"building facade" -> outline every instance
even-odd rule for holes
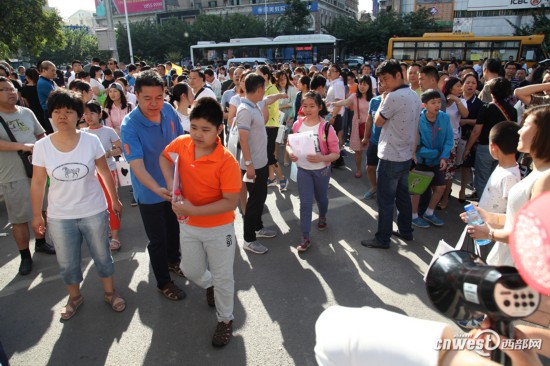
[[[131,3],[135,6],[127,11],[130,22],[149,19],[161,22],[168,19],[175,18],[184,21],[191,22],[200,14],[220,15],[233,14],[241,14],[265,18],[273,18],[282,15],[287,5],[284,0],[166,0],[162,1],[156,0],[139,0]],[[311,25],[310,31],[314,33],[322,33],[322,27],[341,16],[346,16],[358,19],[358,0],[309,0],[307,4],[310,14]],[[113,24],[124,23],[125,19],[122,0],[114,0],[113,10]],[[100,6],[104,0],[96,0],[96,20],[98,27],[107,27],[107,20],[105,14],[105,8]]]

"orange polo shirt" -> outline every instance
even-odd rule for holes
[[[222,145],[219,136],[216,141],[217,146],[211,154],[195,160],[195,144],[189,135],[176,137],[164,150],[162,155],[171,162],[170,152],[178,153],[179,157],[178,166],[182,192],[183,196],[196,206],[201,206],[218,201],[223,198],[223,193],[237,193],[241,191],[242,179],[239,166],[233,155]],[[234,210],[218,214],[206,216],[190,216],[187,225],[206,228],[224,225],[234,221],[235,215]]]

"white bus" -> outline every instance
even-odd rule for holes
[[[194,65],[200,64],[201,66],[220,62],[226,64],[228,59],[237,58],[265,58],[277,63],[289,62],[293,59],[309,64],[316,62],[320,62],[325,59],[335,62],[340,58],[340,41],[333,36],[325,34],[307,34],[305,35],[286,35],[273,38],[264,37],[231,39],[229,42],[224,42],[218,43],[206,41],[200,42],[196,45],[191,46],[191,60]]]

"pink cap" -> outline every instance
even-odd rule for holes
[[[514,228],[510,236],[510,249],[515,264],[521,276],[528,285],[543,295],[550,295],[550,217],[548,209],[550,206],[550,192],[547,192],[529,202],[521,209],[516,218]]]

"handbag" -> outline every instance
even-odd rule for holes
[[[430,269],[435,261],[441,256],[451,251],[455,251],[462,250],[470,252],[475,254],[479,256],[479,251],[478,247],[474,244],[473,239],[467,233],[467,227],[466,225],[457,243],[454,247],[449,244],[442,239],[439,242],[435,252],[429,265],[424,275],[424,281],[426,281],[426,277]],[[469,249],[470,243],[473,245],[472,250]]]
[[[32,158],[32,152],[19,150],[17,152],[21,159],[23,163],[23,164],[27,177],[32,178],[33,171]],[[18,142],[9,128],[7,124],[4,119],[0,116],[0,123],[2,124],[6,131],[9,137],[12,142]]]
[[[422,195],[428,188],[434,176],[434,172],[428,171],[422,171],[414,169],[409,172],[408,183],[409,193],[415,195]]]
[[[357,106],[356,111],[358,118],[358,126],[359,138],[361,141],[365,137],[366,127],[366,122],[361,122],[360,110],[359,105],[359,100],[357,100]]]

